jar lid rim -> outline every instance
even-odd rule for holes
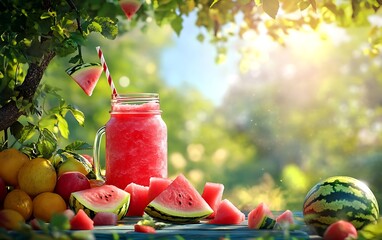
[[[148,93],[135,92],[137,93],[127,93],[115,95],[117,96],[113,99],[123,98],[138,97],[159,97],[159,94],[157,93],[146,92]]]

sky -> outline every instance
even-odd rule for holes
[[[256,64],[249,63],[251,68],[262,63],[266,64],[269,60],[268,56],[271,51],[282,47],[270,40],[266,34],[254,35],[248,34],[244,36],[244,40],[240,41],[231,40],[228,46],[227,59],[225,63],[217,64],[215,60],[217,53],[214,45],[208,42],[207,36],[205,42],[199,42],[195,37],[202,31],[194,25],[195,16],[191,15],[184,19],[183,29],[179,37],[174,33],[172,38],[173,44],[162,51],[159,68],[161,76],[170,86],[181,88],[187,86],[196,87],[204,96],[212,101],[215,105],[220,105],[226,92],[232,83],[240,77],[239,62],[241,57],[237,48],[237,44],[245,44],[247,47],[257,49],[257,54]],[[323,44],[320,33],[308,32],[293,32],[286,40],[293,51],[301,52],[304,55],[317,56],[320,52],[321,45]],[[336,28],[332,25],[324,25],[321,29],[334,45],[341,44],[349,40],[345,30]]]
[[[173,45],[163,50],[160,62],[160,74],[169,85],[175,87],[190,86],[195,87],[216,105],[220,104],[224,95],[228,88],[230,83],[234,79],[238,72],[238,65],[239,57],[237,53],[235,56],[235,51],[229,51],[227,62],[218,64],[214,61],[217,55],[215,47],[207,41],[201,43],[195,38],[201,30],[196,27],[194,23],[194,19],[192,16],[185,19],[183,30],[179,36],[173,34]]]

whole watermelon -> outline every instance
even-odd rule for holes
[[[322,236],[329,225],[339,220],[345,220],[350,222],[359,230],[369,223],[375,223],[379,217],[379,210],[377,201],[374,195],[367,185],[360,181],[354,178],[345,176],[335,176],[326,179],[318,183],[309,191],[304,200],[303,209],[304,220],[307,225],[319,235]]]

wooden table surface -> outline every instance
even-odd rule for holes
[[[295,216],[300,227],[299,230],[295,230],[287,232],[280,230],[259,230],[249,229],[247,226],[247,220],[239,225],[214,225],[203,222],[196,224],[171,224],[162,229],[157,230],[155,234],[149,234],[134,232],[134,224],[138,222],[141,218],[137,218],[127,217],[123,219],[120,222],[118,226],[108,226],[97,227],[92,231],[96,239],[158,239],[174,239],[178,240],[183,239],[198,239],[202,240],[209,239],[256,239],[260,238],[265,240],[268,239],[321,239],[320,237],[312,234],[305,225],[297,219],[301,219],[301,213],[294,213]]]
[[[126,240],[131,239],[135,240],[152,239],[174,240],[191,239],[205,240],[214,239],[220,240],[239,239],[253,239],[272,240],[291,239],[289,240],[321,239],[319,236],[313,235],[302,221],[302,216],[300,212],[294,213],[298,228],[298,230],[287,231],[285,232],[281,230],[256,230],[247,228],[247,219],[239,225],[217,225],[207,224],[204,220],[196,224],[167,224],[164,228],[157,230],[155,234],[140,233],[134,231],[134,225],[143,217],[126,217],[119,221],[117,226],[96,226],[94,230],[88,231],[71,231],[65,232],[69,235],[81,235],[94,236],[94,238],[84,238],[90,240],[94,239],[109,240]],[[13,232],[13,237],[24,240],[17,232]]]

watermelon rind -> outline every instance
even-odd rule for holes
[[[207,203],[182,174],[180,174],[168,187],[146,206],[145,211],[149,216],[166,222],[185,223],[195,223],[210,215],[213,211]]]
[[[159,203],[155,203],[151,202],[145,209],[145,212],[152,217],[158,219],[168,222],[190,223],[196,223],[210,215],[210,214],[214,211],[207,209],[203,211],[195,211],[193,212],[173,210],[173,209],[166,207]]]
[[[272,218],[268,216],[264,216],[262,220],[257,227],[257,229],[273,229],[276,223],[275,219]]]
[[[99,63],[83,63],[81,64],[80,64],[70,67],[67,69],[66,68],[66,73],[69,75],[71,75],[78,71],[78,70],[89,67],[101,67],[102,70],[102,65]]]
[[[130,201],[130,194],[123,190],[116,187],[112,185],[103,185],[103,186],[87,189],[71,193],[69,200],[69,207],[77,213],[82,208],[90,218],[94,218],[98,212],[109,212],[117,214],[119,220],[123,218],[126,214],[128,210]]]
[[[303,213],[305,222],[313,231],[322,236],[328,226],[340,220],[345,220],[350,222],[359,230],[369,224],[376,223],[379,217],[379,210],[377,200],[372,192],[365,183],[357,179],[346,176],[335,176],[326,179],[316,184],[308,193],[305,198],[303,205]]]

